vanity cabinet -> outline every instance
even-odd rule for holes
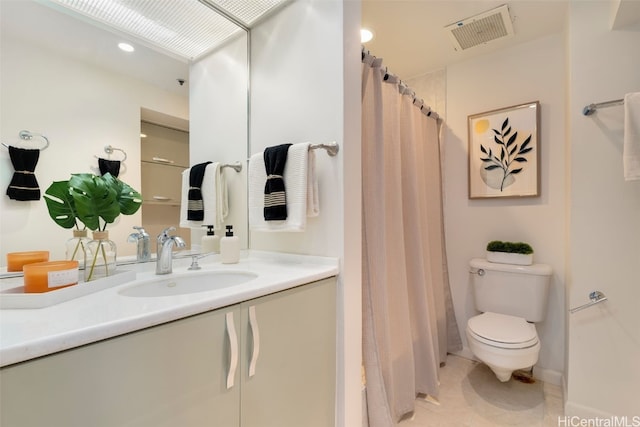
[[[133,426],[300,427],[326,427],[334,424],[336,336],[335,277],[281,292],[52,355],[6,367],[0,370],[0,426]]]

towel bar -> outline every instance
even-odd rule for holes
[[[624,99],[619,99],[615,100],[597,103],[592,103],[584,107],[582,111],[583,115],[587,116],[593,114],[598,108],[611,107],[609,106],[624,105]]]
[[[310,150],[315,149],[321,148],[326,150],[328,154],[328,155],[332,157],[337,155],[339,150],[339,146],[336,141],[332,141],[332,142],[316,144],[310,144],[309,148]]]
[[[589,294],[590,302],[586,304],[573,308],[569,310],[571,314],[572,314],[578,311],[585,309],[601,302],[607,301],[607,297],[600,291],[594,291]]]
[[[227,168],[231,168],[235,170],[236,172],[240,172],[242,169],[242,164],[239,162],[237,162],[233,164],[225,164],[221,165],[221,167],[222,169]]]

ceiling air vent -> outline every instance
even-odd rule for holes
[[[509,12],[508,5],[503,5],[494,9],[477,15],[451,24],[445,27],[451,39],[454,44],[455,50],[460,51],[495,40],[513,36],[513,27]]]

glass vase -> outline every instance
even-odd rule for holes
[[[108,231],[94,231],[92,240],[85,245],[84,260],[84,276],[85,282],[87,282],[106,277],[114,274],[116,270],[116,246],[114,242],[109,240]]]
[[[73,230],[73,238],[67,240],[66,245],[66,260],[78,261],[80,269],[84,268],[84,263],[85,249],[90,240],[87,236],[87,230]]]

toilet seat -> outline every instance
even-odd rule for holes
[[[467,326],[468,331],[472,337],[478,341],[493,347],[505,349],[522,349],[532,347],[539,343],[537,332],[534,325],[519,317],[490,312],[489,311],[469,319]]]

